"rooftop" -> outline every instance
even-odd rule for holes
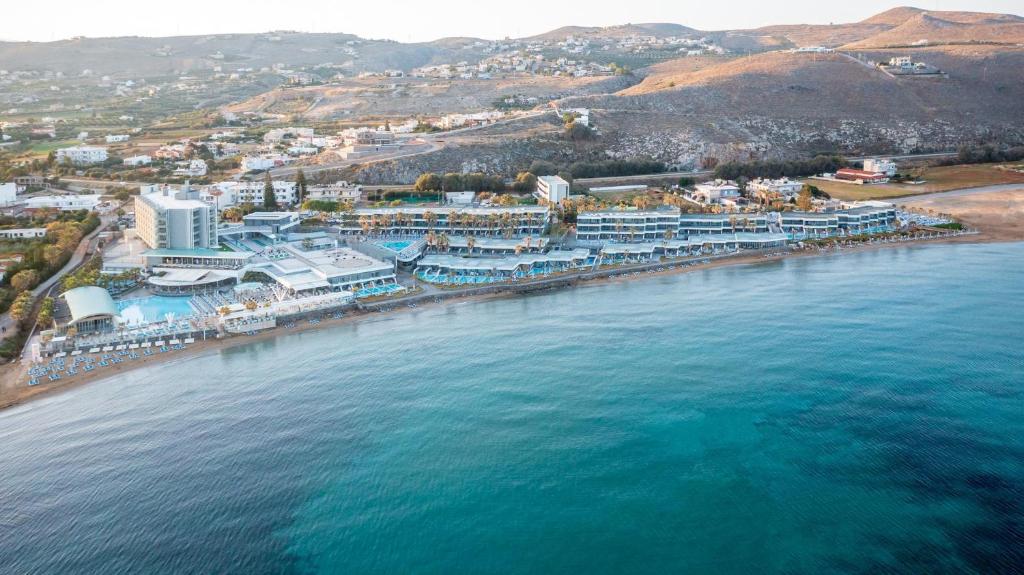
[[[73,322],[93,317],[107,316],[114,317],[119,315],[118,309],[109,293],[106,289],[95,286],[83,286],[64,292],[62,296],[67,304]]]

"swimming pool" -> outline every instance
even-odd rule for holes
[[[399,253],[403,250],[412,245],[413,241],[382,241],[377,243],[377,245],[389,250]]]
[[[150,296],[143,298],[138,298],[118,301],[117,306],[123,321],[129,325],[139,325],[150,323],[167,321],[169,315],[174,319],[181,319],[192,315],[194,310],[189,302],[191,298],[187,296],[178,297],[164,296]]]

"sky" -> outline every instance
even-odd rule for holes
[[[52,41],[77,36],[165,36],[293,30],[311,32],[345,32],[369,38],[414,42],[453,36],[470,36],[491,39],[529,36],[567,25],[596,26],[646,22],[672,22],[704,30],[749,28],[772,24],[853,22],[901,4],[897,2],[868,0],[833,2],[817,0],[719,0],[715,2],[688,0],[631,0],[627,2],[604,0],[520,0],[496,3],[478,0],[303,0],[289,3],[278,0],[178,0],[168,3],[140,2],[136,0],[45,0],[45,18],[40,15],[40,3],[21,1],[3,3],[3,20],[17,25],[0,27],[0,40]],[[928,10],[962,10],[1024,14],[1024,0],[923,0],[910,4]]]

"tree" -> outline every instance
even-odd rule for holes
[[[17,297],[11,305],[9,312],[11,318],[18,322],[22,322],[29,318],[33,309],[34,298],[30,292],[24,291]]]
[[[297,204],[301,205],[306,197],[307,187],[307,182],[306,177],[302,169],[299,169],[296,174],[296,184]]]
[[[11,286],[18,292],[22,292],[35,286],[39,280],[39,275],[37,271],[33,269],[26,269],[15,274],[11,279]]]
[[[804,211],[810,211],[813,207],[813,193],[809,186],[805,185],[799,194],[796,200],[796,204],[798,208]]]
[[[417,179],[414,185],[415,192],[435,192],[441,190],[442,186],[442,178],[437,174],[428,172],[420,175]]]
[[[446,192],[452,192],[463,191],[463,179],[461,174],[455,173],[446,173],[442,179],[442,190]]]
[[[572,141],[586,141],[594,139],[596,135],[592,129],[585,125],[579,122],[574,121],[571,123],[566,125],[565,130],[565,134],[566,138]]]
[[[37,317],[37,322],[43,326],[47,326],[51,323],[54,309],[54,300],[50,297],[45,297],[42,301]]]
[[[269,172],[267,172],[265,176],[264,189],[264,200],[263,204],[265,208],[272,209],[277,209],[277,202],[274,190],[273,181]]]

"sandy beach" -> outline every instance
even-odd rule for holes
[[[980,234],[897,243],[870,244],[825,251],[805,250],[766,256],[761,254],[741,255],[664,271],[644,273],[641,277],[694,272],[727,266],[754,265],[787,258],[835,255],[904,246],[943,243],[970,243],[1024,240],[1024,187],[993,186],[907,198],[900,204],[919,209],[951,214],[971,227],[983,230]],[[0,409],[96,381],[125,377],[133,370],[158,364],[185,361],[195,357],[217,353],[221,350],[314,329],[324,329],[359,321],[382,313],[351,310],[339,319],[325,319],[317,323],[298,322],[291,328],[279,327],[249,336],[233,336],[216,340],[198,341],[181,350],[141,357],[55,382],[45,382],[35,386],[27,386],[27,367],[20,364],[9,364],[0,377]],[[387,313],[400,313],[426,307],[517,296],[513,291],[479,295],[448,294],[441,302],[418,303],[416,308],[410,308],[399,300]],[[581,284],[631,281],[632,275],[581,280]]]

